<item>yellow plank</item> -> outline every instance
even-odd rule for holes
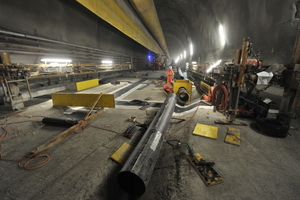
[[[77,91],[79,91],[93,87],[98,86],[99,84],[99,80],[97,79],[92,79],[90,80],[78,82],[76,82],[76,87]]]
[[[235,145],[240,146],[240,141],[241,143],[240,136],[240,130],[235,128],[230,128],[229,126],[227,133],[226,138],[225,136],[225,140],[224,142]]]
[[[63,93],[52,93],[51,95],[54,107],[55,106],[79,106],[92,107],[99,94],[81,94]],[[98,102],[95,107],[100,107],[115,108],[114,94],[103,94]]]
[[[124,165],[124,164],[128,158],[131,153],[133,149],[133,147],[129,144],[125,142],[124,142],[114,154],[112,154],[110,158],[114,160],[119,163],[119,164]]]
[[[182,87],[186,89],[190,97],[189,100],[191,100],[192,94],[192,82],[188,80],[174,80],[173,87],[174,87],[173,90],[175,94],[177,94],[178,90]]]
[[[196,124],[196,125],[193,132],[194,135],[197,135],[210,138],[215,139],[217,139],[218,135],[218,127],[212,126],[201,124]]]

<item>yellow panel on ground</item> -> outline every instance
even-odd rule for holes
[[[60,93],[52,93],[51,95],[54,107],[55,106],[79,106],[92,107],[99,96],[99,94],[86,94]],[[100,107],[115,108],[114,94],[102,94],[102,95],[95,107]]]
[[[229,126],[226,137],[225,138],[224,142],[235,145],[240,146],[240,141],[241,143],[240,136],[240,130],[235,128],[230,128]]]
[[[124,142],[118,150],[113,154],[112,154],[110,158],[114,160],[120,164],[124,165],[124,164],[128,158],[131,153],[133,149],[131,145],[125,142]]]
[[[212,126],[201,124],[197,124],[194,129],[193,134],[214,139],[217,139],[218,135],[218,127]]]
[[[192,94],[192,82],[188,80],[174,80],[173,85],[173,91],[176,95],[178,91],[181,87],[185,88],[188,93],[190,97],[189,100],[191,100]]]
[[[98,86],[99,84],[99,80],[97,79],[92,79],[90,80],[78,82],[76,82],[76,87],[77,91],[79,91],[93,87]]]

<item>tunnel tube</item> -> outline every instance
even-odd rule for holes
[[[164,137],[166,135],[169,123],[173,114],[176,102],[176,96],[174,93],[170,93],[166,99],[145,133],[119,173],[117,177],[118,183],[122,189],[130,195],[139,196],[144,193],[149,182],[163,143]]]

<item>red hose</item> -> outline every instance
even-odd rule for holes
[[[227,88],[223,85],[219,85],[214,88],[212,96],[212,105],[214,105],[215,106],[217,111],[221,113],[224,113],[226,110],[228,102],[229,99],[228,94]]]

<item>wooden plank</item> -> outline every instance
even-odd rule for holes
[[[97,104],[100,99],[102,95],[102,94],[101,92],[95,101],[93,105],[90,109],[88,113],[84,119],[85,120],[87,120],[88,117],[94,108],[96,104]]]
[[[37,149],[30,152],[32,154],[36,154],[41,153],[41,152],[46,150],[52,147],[61,141],[65,138],[79,129],[84,125],[83,123],[89,121],[93,119],[99,115],[104,111],[104,108],[102,108],[90,116],[87,117],[86,121],[84,121],[73,126],[63,132],[54,138],[48,141],[44,144],[36,148]]]
[[[193,134],[214,139],[217,139],[218,135],[218,127],[212,126],[201,124],[199,124],[197,123],[194,129]]]
[[[76,82],[76,87],[77,91],[79,91],[93,87],[98,86],[99,84],[99,80],[97,79],[93,79],[84,81]]]
[[[79,106],[92,107],[94,104],[95,99],[97,98],[99,94],[83,94],[63,93],[52,93],[51,95],[53,103],[53,106]],[[102,94],[101,98],[95,106],[96,107],[102,107],[115,108],[114,94]]]
[[[241,141],[240,136],[240,130],[238,129],[229,127],[227,133],[226,137],[225,138],[224,142],[235,145],[240,146]]]
[[[173,119],[179,120],[186,121],[186,118],[184,117],[180,117],[172,116],[172,120]]]

